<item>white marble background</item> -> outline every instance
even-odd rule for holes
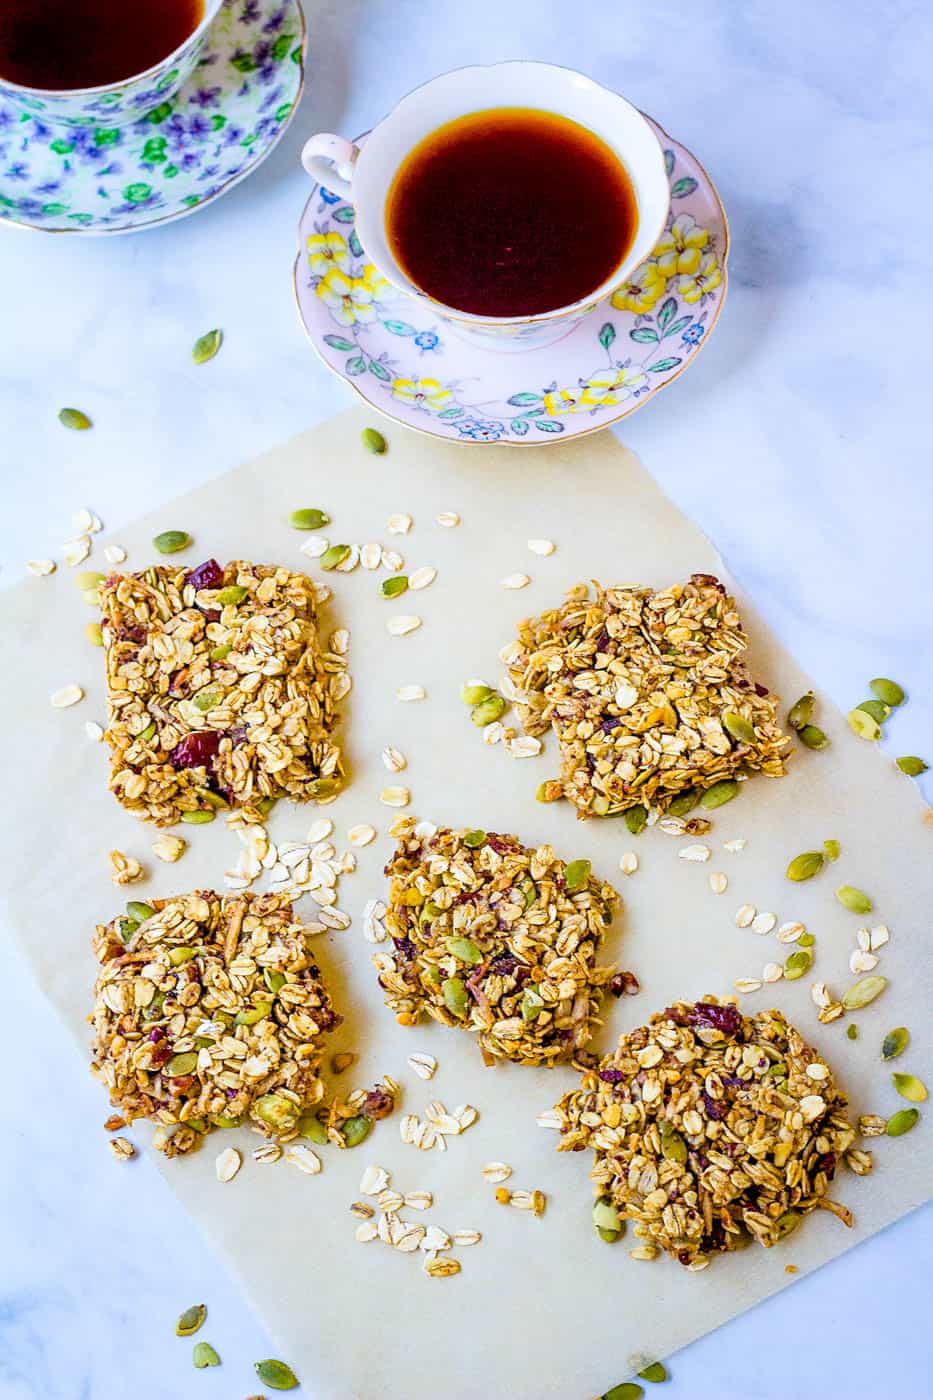
[[[523,56],[567,63],[621,90],[699,154],[717,182],[733,225],[730,298],[717,333],[691,372],[624,425],[623,437],[681,506],[705,527],[772,624],[827,693],[848,709],[872,674],[892,674],[911,690],[911,702],[891,727],[890,752],[933,753],[933,660],[929,360],[933,311],[930,259],[933,17],[921,0],[774,3],[685,0],[582,8],[547,0],[474,0],[458,8],[407,0],[308,0],[312,51],[309,88],[295,127],[256,176],[194,218],[138,237],[93,241],[0,231],[0,454],[5,528],[0,531],[1,583],[21,577],[25,558],[55,552],[73,509],[87,502],[114,526],[349,404],[351,395],[307,349],[292,306],[290,271],[305,184],[296,159],[302,137],[321,127],[351,134],[371,124],[409,87],[453,65]],[[260,1325],[147,1161],[115,1167],[102,1135],[103,1098],[19,962],[7,951],[2,1023],[5,1128],[0,1177],[0,1400],[234,1400],[255,1391],[250,1361],[271,1351]],[[933,1276],[933,1207],[925,1208],[772,1301],[676,1356],[665,1396],[747,1400],[933,1396],[929,1295]],[[171,1328],[180,1308],[204,1298],[223,1368],[196,1373]],[[225,328],[224,351],[207,369],[192,371],[188,348],[212,324]],[[98,426],[84,437],[62,433],[54,415],[63,402],[84,406]],[[309,1295],[324,1286],[309,1260]]]

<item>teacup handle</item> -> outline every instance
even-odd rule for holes
[[[361,150],[355,143],[332,133],[319,133],[312,136],[304,145],[301,155],[302,164],[307,173],[316,181],[334,193],[348,200],[351,198],[351,182],[353,168]]]

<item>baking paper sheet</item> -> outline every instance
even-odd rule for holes
[[[681,842],[656,830],[632,839],[620,821],[578,823],[568,804],[537,805],[533,792],[558,767],[553,737],[540,758],[517,761],[484,744],[457,695],[465,677],[498,677],[497,655],[521,617],[555,603],[579,579],[664,585],[697,571],[726,573],[709,541],[665,499],[638,461],[607,433],[533,454],[457,448],[393,428],[387,456],[371,456],[359,444],[363,413],[342,415],[119,532],[133,569],[153,561],[151,538],[163,528],[188,529],[196,541],[184,560],[252,558],[320,572],[286,522],[295,507],[318,506],[331,513],[330,542],[382,541],[404,553],[407,570],[433,564],[439,573],[431,588],[390,602],[379,596],[381,573],[329,574],[335,595],[323,624],[350,628],[353,692],[342,708],[351,786],[325,813],[336,822],[338,849],[353,823],[371,822],[381,833],[339,889],[353,927],[318,939],[319,958],[345,1021],[331,1047],[359,1051],[361,1060],[339,1083],[368,1084],[387,1070],[404,1084],[403,1111],[422,1113],[430,1100],[477,1105],[481,1119],[441,1155],[401,1144],[396,1114],[355,1151],[325,1150],[321,1176],[252,1163],[249,1131],[213,1136],[194,1157],[160,1163],[167,1180],[245,1287],[291,1365],[317,1400],[480,1400],[585,1400],[625,1377],[632,1354],[664,1357],[790,1282],[788,1262],[805,1274],[916,1206],[932,1193],[930,1115],[907,1138],[875,1140],[876,1172],[862,1179],[842,1169],[832,1192],[855,1211],[854,1231],[819,1211],[781,1248],[743,1250],[694,1275],[665,1258],[649,1264],[630,1260],[633,1236],[608,1247],[591,1230],[590,1154],[555,1154],[556,1136],[534,1122],[576,1078],[570,1069],[485,1068],[471,1038],[432,1024],[404,1031],[382,1006],[358,917],[367,899],[381,895],[393,812],[377,800],[387,781],[410,785],[417,815],[550,841],[565,858],[586,857],[621,889],[626,906],[610,937],[607,955],[637,973],[643,992],[610,1005],[598,1049],[674,999],[726,993],[786,949],[733,923],[740,903],[805,921],[818,938],[812,975],[742,999],[745,1009],[779,1005],[835,1067],[857,1113],[901,1107],[878,1056],[881,1036],[894,1025],[909,1025],[913,1044],[903,1066],[924,1075],[931,1051],[931,833],[914,786],[822,700],[817,718],[833,742],[822,754],[797,748],[786,780],[753,779],[715,818],[708,865],[679,860]],[[125,901],[220,884],[240,848],[223,822],[182,830],[192,844],[180,864],[166,867],[150,854],[155,831],[120,809],[106,790],[107,750],[85,738],[85,719],[105,720],[102,656],[82,635],[89,616],[69,570],[31,580],[0,597],[8,669],[1,692],[8,801],[3,809],[6,921],[85,1054],[94,974],[90,932]],[[482,1245],[460,1251],[462,1274],[431,1281],[415,1257],[356,1242],[349,1208],[368,1162],[384,1164],[398,1190],[431,1189],[436,1205],[419,1220],[483,1231]],[[843,880],[869,890],[892,935],[879,968],[891,981],[881,999],[858,1015],[859,1041],[847,1041],[844,1022],[819,1026],[808,989],[818,977],[839,993],[854,980],[847,967],[860,922],[832,899]],[[738,594],[752,642],[752,669],[790,703],[811,684]],[[512,1164],[512,1187],[545,1190],[549,1205],[543,1219],[497,1206],[480,1170],[492,1158]],[[839,863],[802,887],[784,879],[788,858],[832,836],[843,846]],[[146,882],[121,892],[110,883],[106,855],[113,846],[140,857],[150,873]],[[280,803],[269,824],[275,839],[301,839],[317,812]],[[234,1183],[216,1182],[213,1157],[229,1141],[247,1154]],[[88,699],[71,710],[53,711],[47,696],[71,680],[84,685]],[[388,637],[385,621],[396,612],[421,614],[424,627],[401,640]],[[405,1065],[414,1050],[435,1054],[440,1070],[425,1084]],[[406,773],[391,778],[379,758],[386,743],[408,755]],[[409,536],[389,536],[386,519],[403,510],[416,518]],[[428,690],[422,704],[397,703],[396,687],[417,682]],[[617,870],[620,854],[636,848],[642,868],[628,880]],[[505,592],[498,581],[519,570],[534,580],[523,592]],[[530,555],[526,541],[539,536],[558,542],[551,558]],[[711,869],[728,874],[728,893],[717,898],[707,886]],[[463,516],[455,530],[434,523],[443,509]],[[742,836],[748,845],[739,855],[723,851],[723,841]],[[137,1124],[131,1136],[147,1144],[151,1129]]]

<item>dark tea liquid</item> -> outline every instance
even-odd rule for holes
[[[385,221],[390,247],[401,269],[413,283],[444,305],[468,313],[500,317],[540,314],[573,303],[595,291],[623,261],[634,239],[639,213],[629,176],[611,149],[591,131],[567,118],[541,110],[505,107],[480,111],[448,122],[420,142],[400,166],[386,200]]]
[[[79,89],[120,82],[152,67],[181,45],[200,23],[204,14],[204,0],[0,0],[0,77],[24,86],[49,90]]]

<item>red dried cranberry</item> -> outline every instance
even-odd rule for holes
[[[207,608],[200,608],[206,622],[210,623],[219,621],[221,617],[221,611],[217,609]]]
[[[171,1056],[171,1048],[166,1044],[159,1043],[151,1053],[150,1059],[150,1063],[153,1068],[159,1068],[168,1061]]]
[[[215,559],[209,558],[200,565],[189,571],[185,581],[197,590],[219,588],[224,582],[224,571]]]
[[[702,1095],[706,1109],[708,1117],[716,1121],[720,1121],[725,1115],[726,1109],[726,1105],[719,1101],[715,1100],[704,1090]]]
[[[637,978],[633,973],[623,970],[613,976],[609,983],[609,988],[612,994],[617,998],[623,995],[636,995],[640,990],[640,984]]]
[[[403,959],[410,961],[414,960],[417,955],[417,950],[413,942],[407,938],[394,938],[393,941],[397,951]]]
[[[700,587],[705,586],[709,586],[717,588],[721,592],[726,592],[723,586],[716,576],[706,573],[696,573],[691,576],[690,582]]]
[[[147,634],[147,629],[140,624],[136,624],[120,623],[116,629],[116,635],[119,640],[132,642],[140,646],[146,640]]]
[[[607,1083],[613,1084],[621,1082],[625,1079],[625,1075],[622,1070],[613,1068],[608,1068],[599,1071],[599,1078],[603,1081]]]
[[[395,1105],[394,1097],[389,1091],[382,1088],[375,1088],[367,1093],[362,1108],[362,1113],[374,1120],[378,1120],[384,1118],[393,1112]]]
[[[165,1031],[161,1028],[156,1027],[148,1034],[148,1040],[153,1043],[159,1043],[165,1036]]]
[[[687,1022],[696,1026],[708,1026],[716,1029],[728,1037],[735,1037],[742,1029],[742,1015],[734,1005],[721,1005],[699,1002],[687,1011]]]
[[[219,747],[221,736],[217,731],[204,730],[190,733],[183,738],[169,756],[169,763],[176,768],[210,767]]]
[[[236,725],[226,731],[226,736],[230,738],[233,747],[237,747],[246,742],[248,731],[246,725]]]

